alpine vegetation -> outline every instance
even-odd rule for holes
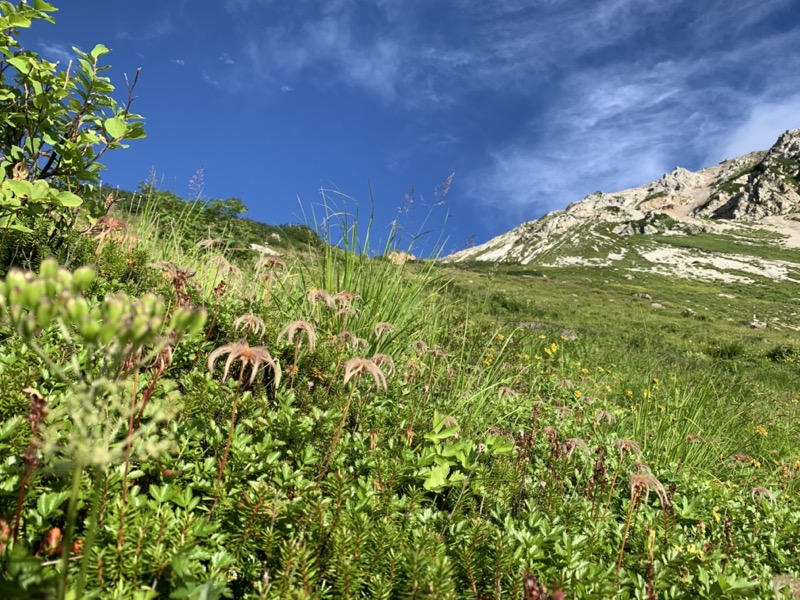
[[[389,259],[392,242],[377,256],[369,255],[368,233],[345,221],[343,243],[320,240],[310,227],[292,227],[278,259],[238,242],[266,231],[219,208],[179,199],[145,184],[138,193],[100,194],[97,185],[102,155],[144,135],[141,118],[113,100],[101,46],[77,54],[71,67],[52,65],[21,45],[19,33],[38,21],[52,21],[53,5],[0,2],[0,95],[3,103],[0,180],[0,598],[514,598],[602,598],[797,597],[800,587],[800,447],[797,436],[797,369],[800,344],[790,328],[778,329],[793,291],[770,286],[725,288],[654,273],[643,275],[576,265],[526,266]],[[745,172],[700,212],[752,214],[733,200],[757,185]],[[753,311],[770,317],[757,332],[746,325]],[[656,311],[642,301],[652,293],[663,307]]]

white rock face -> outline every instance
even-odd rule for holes
[[[800,215],[800,129],[785,132],[770,150],[756,152],[695,172],[678,167],[650,184],[614,193],[597,192],[567,206],[564,210],[552,212],[534,221],[529,221],[485,243],[447,256],[444,261],[463,261],[470,260],[549,265],[607,265],[626,258],[624,237],[634,235],[689,235],[704,232],[736,234],[734,230],[744,221],[757,229],[785,238],[782,243],[790,247],[800,247],[800,222],[787,217]],[[761,271],[765,265],[759,265],[753,269]],[[790,279],[784,272],[779,277]]]

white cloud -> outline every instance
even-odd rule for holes
[[[139,40],[148,40],[165,36],[173,32],[174,26],[171,15],[166,9],[162,14],[145,25],[142,29],[132,33],[129,29],[121,28],[117,30],[117,35],[120,39]]]
[[[74,57],[72,51],[62,44],[51,42],[41,42],[39,45],[39,52],[42,57],[51,62],[59,62],[62,66],[66,66]]]
[[[225,64],[226,65],[231,65],[236,64],[234,60],[227,52],[223,52],[219,58],[219,60]]]
[[[786,52],[786,45],[770,41],[763,42],[760,53],[734,52],[711,53],[702,58],[690,57],[653,64],[622,62],[604,67],[578,70],[564,80],[547,110],[530,123],[519,138],[493,147],[488,165],[467,179],[471,197],[481,204],[493,207],[505,206],[509,214],[529,219],[598,190],[610,192],[646,183],[677,166],[696,169],[758,149],[768,148],[785,129],[800,126],[800,95],[786,96],[787,80],[781,74],[789,65],[777,59]],[[738,85],[737,79],[714,79],[712,72],[737,69],[746,60],[764,81],[754,90]]]
[[[170,62],[176,65],[180,66],[184,66],[186,63],[184,59],[176,58],[170,60]]]
[[[247,41],[246,50],[253,72],[263,80],[294,79],[303,71],[323,67],[336,81],[360,88],[387,100],[395,98],[402,60],[397,41],[380,39],[369,41],[356,40],[350,20],[350,12],[340,13],[305,22],[299,30],[275,28],[258,38],[252,37]]]
[[[285,84],[280,86],[280,91],[286,93],[295,91],[294,90],[294,88],[292,86],[286,85]]]
[[[739,156],[755,150],[764,150],[769,148],[783,132],[789,129],[800,128],[800,93],[776,103],[767,103],[753,105],[747,118],[733,129],[710,154],[710,160],[715,162]]]
[[[239,23],[244,41],[241,81],[255,80],[285,92],[300,80],[322,87],[345,85],[402,108],[442,109],[451,105],[464,106],[468,92],[478,91],[485,98],[525,97],[530,107],[519,111],[517,136],[487,143],[486,166],[465,180],[475,202],[516,212],[533,212],[559,207],[596,190],[612,191],[651,180],[678,165],[697,169],[730,154],[738,154],[772,143],[800,112],[800,55],[796,52],[800,27],[780,34],[753,34],[753,29],[778,10],[787,9],[794,0],[715,0],[712,6],[687,0],[512,0],[448,0],[446,21],[431,23],[432,15],[442,18],[443,9],[425,0],[377,0],[297,1],[278,27],[258,28],[257,8],[272,7],[270,0],[226,0],[228,11],[249,14]],[[663,39],[669,27],[676,31],[674,40]]]
[[[216,87],[220,86],[220,81],[214,78],[209,74],[207,72],[203,71],[201,75],[203,83]]]

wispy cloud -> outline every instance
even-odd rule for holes
[[[286,93],[295,91],[294,90],[294,88],[292,86],[286,85],[285,84],[280,86],[280,91]]]
[[[219,60],[226,65],[231,65],[235,64],[235,63],[234,59],[226,52],[224,52],[220,55]]]
[[[171,63],[180,66],[184,66],[187,62],[183,59],[178,58],[169,59]]]
[[[59,62],[63,66],[67,65],[75,57],[71,50],[62,44],[51,42],[39,42],[39,51],[42,57],[51,62]]]
[[[395,98],[400,77],[401,58],[399,44],[392,39],[359,40],[354,33],[349,11],[306,21],[296,28],[279,27],[269,30],[265,35],[251,36],[245,48],[252,71],[260,78],[266,81],[297,78],[302,72],[323,70],[333,76],[331,83],[339,82],[365,90],[387,100]]]
[[[762,104],[754,103],[750,108],[750,112],[746,119],[731,130],[729,134],[721,137],[720,144],[711,150],[709,157],[709,162],[713,162],[742,155],[752,151],[768,149],[786,129],[800,127],[800,93],[775,103],[766,102]]]
[[[221,85],[220,81],[211,76],[210,74],[205,71],[201,72],[202,81],[206,84],[215,87],[217,87]]]
[[[467,183],[474,201],[495,208],[502,205],[514,217],[532,218],[597,190],[612,191],[642,184],[679,165],[695,169],[760,148],[769,147],[783,130],[800,126],[800,97],[796,92],[800,83],[796,30],[759,39],[743,40],[734,48],[719,47],[678,51],[668,60],[657,60],[664,53],[641,51],[639,61],[617,58],[599,66],[590,63],[576,66],[554,88],[543,112],[537,112],[516,139],[494,143],[487,166],[474,173]]]
[[[501,100],[516,97],[515,117],[519,122],[512,137],[485,133],[485,163],[463,182],[475,203],[530,217],[600,189],[611,191],[653,179],[677,165],[697,168],[774,140],[776,130],[800,126],[798,91],[800,87],[800,28],[783,18],[796,0],[713,0],[713,4],[679,0],[523,0],[448,0],[444,2],[373,0],[296,1],[290,8],[268,0],[226,0],[226,9],[237,18],[243,39],[242,81],[259,81],[282,91],[300,81],[316,87],[346,86],[394,107],[441,114],[450,107],[472,110],[475,97],[481,98],[486,111],[503,111]],[[262,27],[262,22],[281,22],[280,26]]]
[[[145,26],[135,31],[130,31],[129,29],[122,27],[117,30],[117,35],[120,39],[135,40],[148,40],[162,37],[171,33],[174,31],[174,25],[171,13],[166,9],[156,18],[145,24]]]

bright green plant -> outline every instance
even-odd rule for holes
[[[42,462],[39,452],[53,465],[64,467],[72,473],[66,532],[63,540],[59,597],[66,597],[70,552],[77,525],[77,513],[84,470],[88,469],[92,479],[91,507],[84,544],[91,549],[98,529],[98,512],[109,469],[124,461],[126,478],[130,456],[153,457],[168,449],[171,442],[159,435],[159,424],[169,417],[168,404],[153,408],[151,401],[155,384],[181,336],[198,332],[204,321],[204,314],[179,308],[168,318],[163,302],[151,294],[135,300],[123,294],[110,294],[97,303],[82,295],[94,284],[95,274],[90,268],[80,268],[74,274],[58,267],[54,260],[42,262],[40,275],[13,269],[0,284],[0,324],[18,335],[41,361],[44,369],[57,381],[47,399],[37,389],[27,389],[32,405],[33,442],[26,453],[27,472],[22,481],[18,503],[23,503],[31,470]],[[72,352],[55,356],[39,341],[56,335]],[[89,556],[87,552],[81,561],[76,586],[78,598],[85,585]],[[138,386],[139,372],[155,368],[156,373],[150,385]],[[21,506],[18,506],[14,532],[16,537]]]
[[[34,21],[55,22],[50,15],[57,8],[42,0],[35,0],[32,6],[22,2],[15,6],[9,2],[0,2],[0,102],[2,106],[2,129],[0,135],[0,226],[2,245],[6,245],[9,232],[30,233],[37,217],[47,215],[59,225],[69,213],[64,210],[80,205],[83,200],[75,193],[98,182],[102,165],[99,160],[105,152],[125,146],[123,141],[141,138],[145,135],[141,116],[130,112],[136,79],[129,86],[127,101],[122,106],[111,97],[114,87],[102,73],[110,67],[100,65],[100,59],[110,51],[100,43],[88,53],[75,49],[76,59],[67,65],[48,62],[36,53],[21,46],[17,38],[20,30],[29,28]],[[90,207],[95,217],[103,207],[98,201]]]

